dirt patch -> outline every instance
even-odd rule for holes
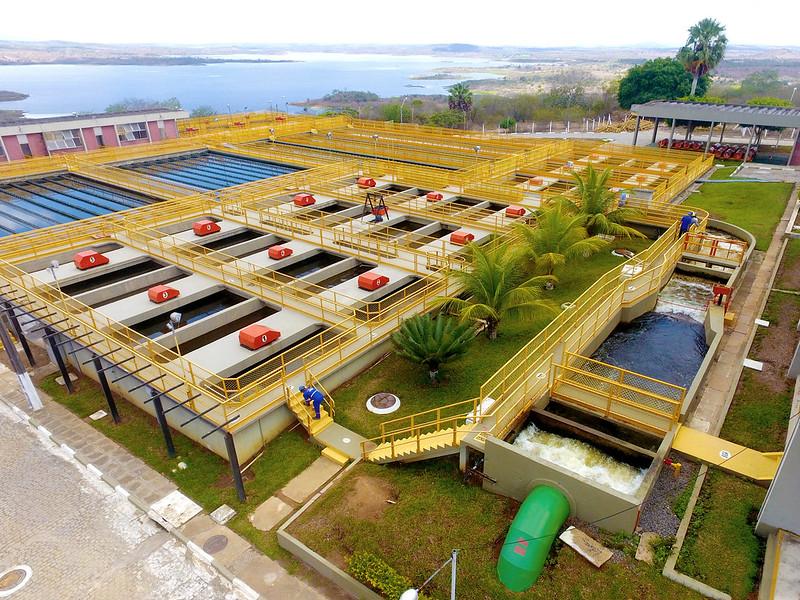
[[[378,520],[387,508],[391,506],[390,501],[395,502],[397,498],[397,493],[394,487],[385,480],[364,475],[354,479],[350,490],[343,500],[347,514],[366,520]]]
[[[792,325],[800,320],[800,306],[793,296],[773,292],[773,297],[776,302],[773,311],[780,316],[780,325],[773,323],[769,327],[760,329],[755,341],[754,354],[765,364],[762,371],[753,373],[754,379],[770,391],[776,393],[787,393],[791,388],[791,383],[786,377],[787,370],[793,356],[798,339],[798,333]]]

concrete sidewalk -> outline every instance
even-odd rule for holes
[[[14,412],[62,448],[154,520],[187,546],[196,558],[211,565],[246,598],[275,598],[319,600],[346,597],[336,591],[330,593],[315,588],[288,573],[279,563],[263,555],[246,540],[226,527],[218,525],[196,505],[180,493],[174,484],[140,460],[41,392],[44,409],[32,413],[13,373],[0,364],[0,400],[11,406]],[[165,514],[164,509],[165,499],[172,500],[176,499],[183,509],[177,513]],[[208,543],[211,537],[215,537],[213,543]]]
[[[695,408],[687,417],[686,425],[715,436],[721,429],[730,404],[736,391],[743,367],[743,363],[749,352],[757,327],[755,320],[761,317],[782,253],[785,229],[794,208],[796,197],[793,193],[766,252],[754,252],[743,278],[739,283],[734,294],[730,310],[737,315],[732,331],[727,329],[715,361],[710,366],[703,388],[699,391],[699,400]]]

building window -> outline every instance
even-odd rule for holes
[[[44,132],[44,138],[48,151],[71,149],[82,147],[80,133],[77,128],[72,130],[67,130],[48,132]]]
[[[140,140],[143,139],[148,139],[146,124],[142,122],[136,123],[117,125],[116,130],[120,142]]]
[[[33,155],[29,144],[27,143],[21,143],[20,146],[22,153],[25,158],[31,158]]]

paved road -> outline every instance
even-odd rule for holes
[[[19,564],[29,565],[33,573],[27,584],[11,596],[9,600],[112,600],[166,599],[173,600],[235,600],[237,596],[209,566],[197,560],[170,535],[156,526],[130,504],[61,450],[35,432],[0,401],[0,503],[0,572]]]

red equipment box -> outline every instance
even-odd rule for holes
[[[256,350],[265,346],[277,340],[281,335],[280,331],[275,330],[263,325],[253,324],[239,331],[239,341],[240,345],[251,350]]]
[[[537,186],[541,186],[542,185],[544,181],[542,177],[536,177],[529,179],[528,184],[529,182],[529,185]]]
[[[526,211],[523,207],[514,205],[507,207],[505,213],[507,217],[520,217],[525,215]]]
[[[203,236],[218,232],[221,230],[219,224],[213,221],[206,219],[195,222],[192,227],[194,234],[198,236]]]
[[[311,193],[300,193],[295,195],[293,201],[296,206],[301,207],[306,207],[315,204],[316,200]]]
[[[375,272],[368,272],[359,276],[358,281],[358,287],[365,290],[372,291],[376,290],[384,286],[389,282],[389,278],[387,276],[379,274]]]
[[[462,231],[457,231],[450,234],[450,242],[457,245],[466,245],[474,240],[474,234]]]
[[[358,187],[363,188],[368,188],[375,187],[376,183],[374,179],[369,177],[359,177],[357,181]]]
[[[83,270],[107,264],[109,263],[109,259],[101,253],[93,250],[86,250],[77,253],[74,255],[73,260],[75,265],[79,270]]]
[[[441,193],[432,191],[427,193],[426,196],[427,201],[433,202],[436,201],[440,201],[443,199],[443,195]]]
[[[288,257],[292,255],[293,251],[292,249],[281,245],[276,245],[268,248],[268,255],[271,259],[275,260],[279,260]]]
[[[148,296],[150,301],[158,304],[178,297],[180,294],[179,290],[166,285],[157,285],[148,289]]]

